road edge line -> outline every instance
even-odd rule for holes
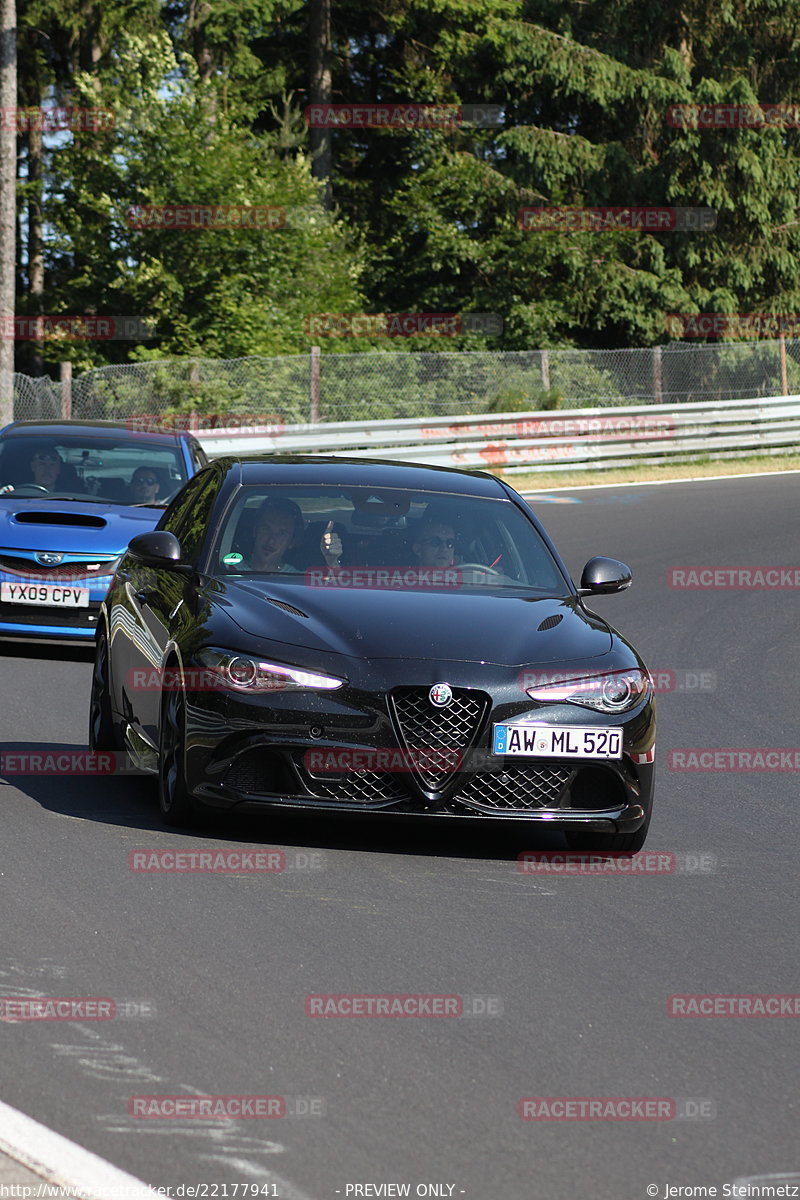
[[[90,1200],[154,1200],[161,1195],[145,1183],[0,1100],[0,1150],[51,1185],[60,1186]]]
[[[543,495],[558,492],[589,490],[613,487],[617,488],[655,486],[661,486],[667,484],[759,478],[800,474],[800,468],[784,470],[691,477],[649,480],[641,480],[577,485],[579,484],[550,487],[542,487],[538,489],[526,488],[524,492],[519,493],[524,496]],[[509,486],[514,487],[513,479],[503,479]]]

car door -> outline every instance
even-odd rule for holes
[[[129,639],[129,667],[125,686],[129,688],[128,699],[140,730],[151,743],[157,746],[161,701],[160,673],[170,641],[178,640],[184,622],[192,619],[195,581],[187,572],[169,568],[156,568],[131,561],[125,585],[133,621],[133,632]],[[181,565],[196,567],[205,541],[209,518],[221,484],[221,473],[211,466],[205,469],[186,484],[162,518],[158,528],[174,534],[182,545]],[[175,680],[167,679],[167,686],[172,686]]]

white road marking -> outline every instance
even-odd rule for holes
[[[800,470],[794,469],[785,470],[719,475],[639,481],[630,481],[613,483],[584,485],[566,485],[562,487],[548,487],[537,492],[533,490],[527,490],[521,494],[525,497],[548,494],[557,492],[593,490],[604,488],[619,488],[657,486],[662,486],[666,484],[728,480],[736,480],[767,477],[800,474]],[[507,480],[513,488],[513,480]]]
[[[49,1183],[74,1190],[77,1194],[97,1200],[164,1200],[143,1181],[115,1167],[103,1159],[6,1104],[0,1101],[0,1150],[40,1176]]]

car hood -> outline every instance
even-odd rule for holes
[[[66,553],[119,554],[135,535],[154,528],[163,513],[163,509],[131,507],[104,502],[89,504],[79,501],[33,498],[14,499],[10,496],[0,497],[0,548],[8,550],[61,550]]]
[[[370,659],[448,660],[513,665],[593,658],[607,654],[613,645],[610,629],[600,618],[583,610],[575,598],[560,599],[497,594],[345,589],[335,590],[270,581],[217,581],[216,601],[242,630],[254,637],[320,651]],[[295,614],[279,605],[289,605],[299,610]]]

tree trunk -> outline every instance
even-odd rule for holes
[[[331,0],[310,0],[310,62],[309,99],[311,104],[327,104],[331,103],[332,87],[331,56]],[[324,206],[329,210],[332,205],[331,173],[332,169],[332,130],[311,127],[309,131],[312,176],[320,182]]]
[[[15,311],[17,142],[15,114],[17,101],[16,0],[0,0],[0,428],[13,419],[13,382],[14,360],[13,320]]]
[[[27,255],[28,265],[28,291],[31,303],[28,310],[35,315],[43,315],[44,279],[44,265],[42,203],[42,134],[41,128],[31,128],[28,135],[28,181],[31,186],[28,205]],[[44,375],[43,342],[33,343],[29,364],[29,373],[36,377]],[[41,106],[41,97],[38,102]]]

